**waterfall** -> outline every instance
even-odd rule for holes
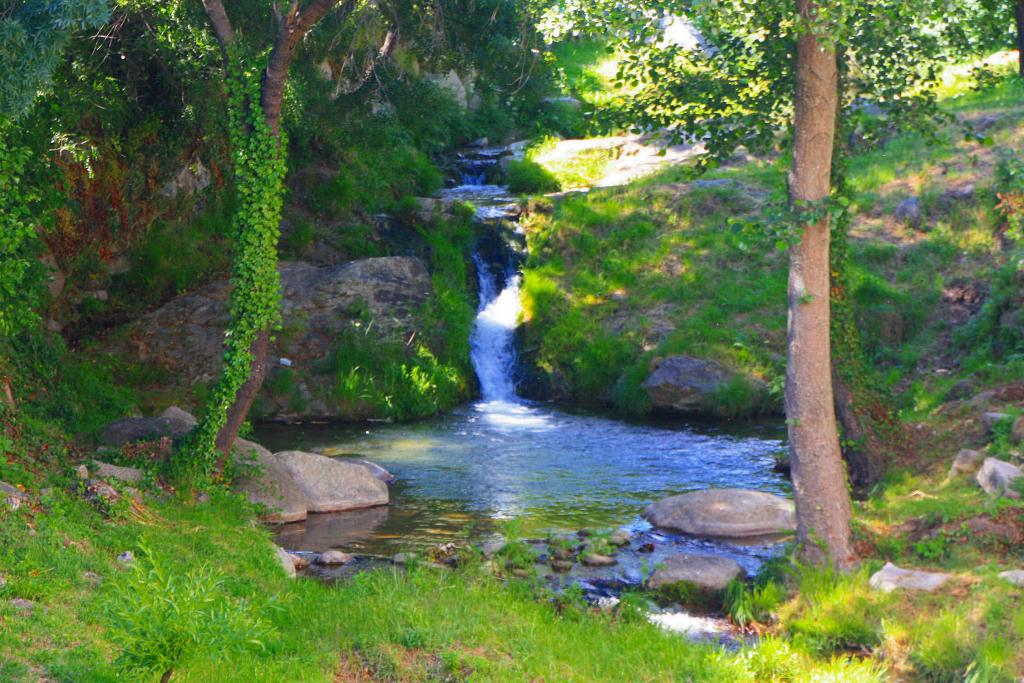
[[[521,309],[519,288],[521,280],[516,254],[508,239],[522,238],[522,230],[509,219],[515,212],[515,197],[510,194],[507,187],[488,183],[488,178],[496,175],[495,168],[500,158],[510,153],[504,148],[474,149],[458,155],[456,162],[458,185],[445,191],[443,195],[452,200],[472,202],[476,207],[476,221],[481,229],[481,243],[473,257],[477,272],[479,295],[477,314],[470,337],[471,361],[478,378],[486,412],[521,412],[526,406],[516,397],[515,384],[516,355],[514,337]]]
[[[522,275],[516,272],[506,272],[502,289],[497,276],[479,254],[474,254],[473,258],[477,268],[480,303],[470,340],[471,346],[471,360],[479,380],[484,402],[516,402],[514,375],[516,358],[514,343],[514,333],[518,322],[521,306],[519,288]]]

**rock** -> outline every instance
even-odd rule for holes
[[[454,69],[445,74],[424,74],[424,80],[432,83],[442,90],[448,93],[459,106],[464,109],[468,109],[468,98],[467,89],[457,72]]]
[[[287,390],[274,390],[283,383],[266,382],[259,398],[264,417],[312,420],[350,419],[355,420],[380,417],[380,409],[369,402],[342,402],[334,399],[334,374],[316,371],[338,347],[339,339],[357,329],[352,326],[364,317],[374,320],[368,339],[408,339],[420,324],[418,315],[433,294],[429,272],[420,259],[402,256],[363,259],[321,268],[305,262],[285,262],[280,265],[282,288],[281,310],[286,334],[277,335],[268,354],[270,358],[287,358],[293,365],[288,368],[274,366],[272,373],[288,371]],[[223,332],[228,322],[229,281],[223,280],[177,298],[129,325],[125,332],[106,349],[129,359],[157,364],[167,372],[169,388],[188,389],[198,383],[211,381],[219,375],[223,362]],[[148,437],[155,425],[133,438]],[[120,438],[114,446],[131,439]]]
[[[978,471],[985,456],[984,452],[968,449],[962,449],[956,455],[951,466],[948,476],[951,478],[959,474],[972,474]]]
[[[176,406],[170,406],[161,413],[160,417],[171,422],[173,424],[193,428],[198,425],[198,420],[190,413]]]
[[[385,505],[389,502],[389,494],[387,485],[375,477],[368,468],[358,463],[330,458],[316,454],[297,451],[286,451],[274,454],[273,459],[282,464],[306,499],[306,507],[309,512],[331,512]]]
[[[391,559],[393,563],[399,565],[403,565],[407,563],[411,558],[410,554],[400,552],[393,555]]]
[[[107,482],[100,479],[91,478],[86,481],[85,486],[85,498],[93,502],[98,503],[113,504],[117,502],[121,499],[121,494]]]
[[[135,468],[123,466],[119,466],[103,462],[96,460],[92,461],[96,476],[104,479],[109,478],[128,483],[137,483],[141,481],[144,475],[142,471]]]
[[[32,612],[35,608],[36,605],[33,601],[21,598],[13,598],[7,601],[14,609],[25,612]]]
[[[293,553],[289,553],[293,565],[296,570],[306,569],[311,563],[307,557]]]
[[[205,189],[210,185],[211,179],[210,172],[199,159],[195,161],[183,167],[175,174],[174,178],[165,184],[160,190],[160,194],[167,198],[172,199],[180,195],[188,196]]]
[[[85,464],[81,464],[74,469],[75,474],[79,479],[84,480],[88,479],[90,475],[88,468]]]
[[[947,581],[952,576],[946,573],[930,572],[915,570],[909,570],[897,567],[891,563],[886,563],[883,568],[871,576],[869,582],[872,588],[886,592],[891,592],[896,589],[915,590],[933,592]]]
[[[1019,587],[1024,587],[1024,570],[1017,570],[1004,571],[1000,573],[999,577]]]
[[[352,461],[353,462],[360,464],[367,468],[374,477],[385,484],[391,484],[398,478],[383,467],[375,463],[362,459],[357,459]]]
[[[617,564],[617,560],[613,557],[596,553],[586,553],[582,555],[580,560],[583,565],[590,567],[607,567]]]
[[[716,393],[739,377],[734,372],[714,361],[683,355],[674,355],[661,360],[642,385],[650,398],[652,407],[658,410],[686,413],[694,413],[706,411]],[[766,386],[758,380],[743,377],[756,392],[763,392]]]
[[[910,197],[900,202],[895,208],[893,214],[897,220],[917,228],[920,224],[922,215],[920,198],[915,197]]]
[[[728,538],[747,538],[769,536],[792,532],[796,529],[795,508],[792,501],[770,493],[737,489],[708,489],[670,497],[652,504],[644,511],[644,517],[657,527],[671,531],[701,536]]]
[[[128,550],[123,552],[116,557],[117,561],[125,565],[129,565],[135,563],[135,557],[132,551]]]
[[[90,571],[86,571],[82,573],[82,578],[92,584],[95,585],[102,583],[103,579],[98,573]]]
[[[555,559],[551,559],[548,564],[554,572],[561,573],[565,573],[571,571],[573,564],[572,560]]]
[[[982,414],[982,422],[985,427],[990,430],[999,422],[1010,418],[1010,415],[1006,413],[994,411],[989,411]]]
[[[196,424],[196,419],[184,411],[173,412],[169,409],[162,416],[145,418],[141,417],[124,418],[111,423],[105,428],[101,441],[104,445],[118,447],[130,442],[153,440],[163,437],[179,438],[192,431]]]
[[[506,547],[507,543],[504,539],[499,539],[486,542],[482,544],[481,549],[482,554],[486,557],[493,557]]]
[[[1018,445],[1024,443],[1024,415],[1017,417],[1013,423],[1011,430],[1010,439],[1011,444]]]
[[[582,106],[582,102],[576,98],[569,96],[561,96],[559,97],[545,97],[542,102],[550,106],[560,106],[569,108],[575,110],[579,110]]]
[[[296,568],[293,560],[291,554],[284,549],[278,546],[275,546],[275,555],[281,567],[289,578],[296,578]]]
[[[959,381],[951,387],[946,393],[945,398],[947,401],[964,400],[970,396],[974,389],[974,382],[969,379],[965,379]]]
[[[951,524],[947,532],[951,536],[963,530],[964,525],[974,539],[991,540],[1007,545],[1016,545],[1024,542],[1024,533],[1016,524],[1001,522],[986,516],[978,516],[960,524]]]
[[[717,593],[725,590],[731,581],[742,578],[746,573],[737,562],[729,558],[711,555],[689,554],[684,553],[667,557],[655,570],[646,582],[647,589],[654,590],[667,586],[682,583],[688,584],[705,593]]]
[[[287,523],[307,519],[308,505],[307,496],[296,483],[289,468],[266,449],[252,442],[239,439],[235,443],[235,447],[245,460],[257,465],[256,471],[242,476],[235,482],[234,489],[236,493],[244,494],[251,503],[265,506],[271,511],[266,517],[267,521]]]
[[[316,563],[321,565],[330,566],[347,564],[355,559],[353,555],[336,550],[329,550],[319,554],[316,558]]]
[[[28,495],[19,489],[7,483],[0,481],[0,499],[6,507],[13,511],[19,509],[22,504],[28,501]]]
[[[615,546],[621,547],[629,544],[632,538],[632,534],[628,531],[624,530],[617,530],[612,532],[608,538],[609,543]]]
[[[1012,489],[1014,481],[1024,475],[1024,471],[1013,464],[990,457],[985,459],[976,476],[976,480],[984,491],[990,495],[1006,495],[1010,497],[1019,497],[1018,493]]]

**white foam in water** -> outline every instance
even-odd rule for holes
[[[498,293],[496,278],[478,255],[473,255],[477,267],[480,292],[480,304],[471,338],[471,359],[481,385],[481,392],[485,403],[500,402],[517,403],[513,378],[515,360],[514,331],[518,324],[521,307],[519,288],[521,277],[518,273],[507,278],[505,288]]]

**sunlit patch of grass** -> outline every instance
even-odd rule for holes
[[[615,158],[615,148],[598,144],[581,148],[574,144],[561,144],[557,138],[546,138],[528,150],[526,159],[543,167],[558,183],[561,188],[566,190],[590,187],[603,177],[610,162]]]

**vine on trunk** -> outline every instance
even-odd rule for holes
[[[239,391],[250,375],[254,359],[252,349],[255,340],[264,331],[279,324],[280,277],[277,268],[277,248],[287,166],[285,155],[286,141],[283,133],[275,133],[268,124],[259,105],[263,62],[256,68],[245,68],[236,46],[227,46],[227,85],[229,130],[240,204],[234,218],[235,246],[231,277],[232,291],[229,306],[230,322],[225,335],[224,365],[219,380],[213,389],[201,422],[191,437],[186,462],[201,476],[216,475],[220,465],[221,455],[216,446],[216,440]]]

